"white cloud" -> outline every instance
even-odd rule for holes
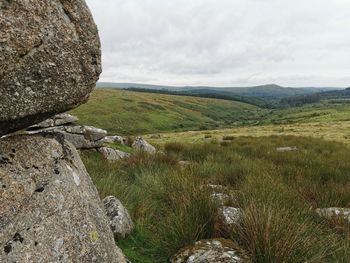
[[[100,0],[87,0],[100,31],[103,55],[103,73],[100,81],[129,82],[137,82],[176,85],[217,85],[221,86],[240,85],[250,85],[272,83],[288,86],[350,86],[350,1],[346,0],[263,0]]]

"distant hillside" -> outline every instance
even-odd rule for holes
[[[193,86],[177,87],[173,86],[151,85],[146,84],[126,83],[98,83],[96,87],[111,88],[115,88],[124,89],[135,88],[155,90],[165,90],[173,92],[173,91],[187,93],[191,95],[199,95],[208,94],[222,96],[239,96],[244,99],[246,97],[252,97],[261,99],[266,100],[277,100],[282,98],[307,95],[324,91],[334,90],[339,88],[316,88],[312,87],[298,88],[283,87],[278,85],[272,84],[250,87],[221,87],[199,86]]]
[[[320,95],[323,98],[327,99],[342,98],[350,98],[350,87],[343,90],[336,90],[321,92]]]
[[[167,86],[161,85],[137,84],[139,83],[122,83],[104,82],[98,82],[96,85],[97,88],[114,88],[118,89],[133,88],[137,88],[156,89],[161,89],[178,90],[184,87]]]
[[[118,134],[123,135],[153,133],[168,131],[199,130],[209,129],[254,123],[264,115],[267,111],[258,107],[244,103],[233,101],[169,95],[145,93],[133,92],[124,90],[102,89],[96,89],[92,94],[90,99],[87,103],[72,111],[73,114],[79,117],[80,123],[90,125],[107,129],[110,134]]]
[[[182,90],[155,89],[140,88],[126,88],[125,90],[140,92],[152,93],[163,94],[183,96],[189,96],[205,98],[211,98],[241,102],[251,104],[260,107],[267,108],[272,107],[272,104],[265,100],[260,98],[255,97],[241,96],[228,91],[214,90],[207,89],[189,90],[184,89]]]

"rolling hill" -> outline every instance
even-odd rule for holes
[[[197,130],[213,129],[219,127],[226,127],[253,123],[267,113],[267,111],[252,105],[240,102],[212,99],[180,96],[135,92],[123,90],[103,89],[96,89],[92,94],[89,102],[70,112],[79,117],[80,123],[90,125],[107,129],[109,133],[122,135],[141,134],[170,131]]]
[[[210,94],[214,94],[218,96],[239,96],[242,98],[246,97],[250,98],[252,97],[260,99],[269,100],[275,100],[287,97],[299,96],[312,94],[320,92],[327,91],[339,90],[342,88],[328,87],[324,87],[320,88],[314,87],[299,87],[301,88],[284,87],[274,84],[263,85],[250,87],[221,87],[199,86],[186,86],[182,87],[176,86],[148,85],[150,84],[124,83],[106,83],[102,82],[97,84],[97,87],[104,88],[112,88],[127,89],[131,88],[135,89],[143,89],[176,92],[180,94],[184,93],[184,94],[188,93],[192,95]]]

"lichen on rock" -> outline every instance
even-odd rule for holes
[[[84,0],[18,0],[14,1],[0,0],[0,96],[1,100],[0,107],[0,136],[30,126],[56,114],[75,107],[87,100],[98,79],[101,72],[101,55],[98,31],[91,14]]]
[[[46,135],[32,135],[10,136],[0,140],[0,186],[0,262],[26,262],[30,263],[45,262],[109,262],[122,263],[126,262],[122,253],[115,244],[104,209],[97,192],[74,146],[65,140],[62,135],[48,134]]]

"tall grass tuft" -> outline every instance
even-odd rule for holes
[[[342,144],[315,139],[289,136],[273,136],[260,138],[239,137],[222,145],[216,141],[187,144],[171,143],[165,145],[163,154],[150,155],[136,151],[131,158],[114,163],[110,163],[102,159],[98,152],[89,151],[81,153],[83,160],[101,196],[114,195],[120,199],[130,212],[136,227],[131,237],[118,243],[133,263],[165,262],[179,249],[200,239],[218,237],[216,226],[218,204],[213,202],[207,184],[222,185],[231,196],[228,204],[242,209],[244,215],[240,224],[233,228],[229,236],[248,253],[254,262],[316,262],[349,262],[350,255],[349,236],[349,227],[344,220],[326,220],[315,214],[315,209],[334,206],[343,207],[350,207],[350,148]],[[280,153],[275,149],[282,146],[296,146],[298,151]],[[186,161],[191,164],[185,167],[179,165],[179,161]]]

